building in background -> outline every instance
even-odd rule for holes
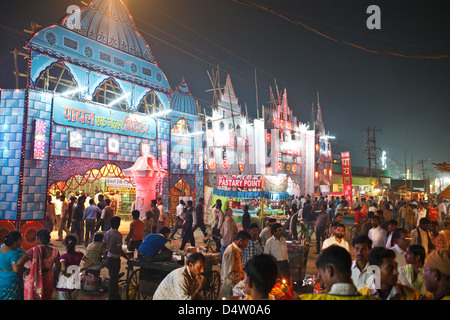
[[[315,138],[315,159],[314,182],[314,192],[316,193],[329,194],[332,190],[332,180],[333,172],[332,163],[333,165],[332,156],[332,152],[330,139],[334,138],[327,134],[322,118],[322,111],[318,97],[317,116],[314,122]]]

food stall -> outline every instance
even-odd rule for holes
[[[259,175],[222,175],[218,177],[218,185],[213,191],[212,204],[215,204],[218,199],[222,200],[222,210],[225,212],[228,208],[232,208],[236,223],[241,223],[244,206],[248,206],[252,223],[257,223],[261,229],[264,227],[265,219],[269,217],[277,219],[277,221],[283,224],[286,219],[285,210],[286,212],[286,199],[290,198],[287,189],[287,178],[282,175],[267,176]]]

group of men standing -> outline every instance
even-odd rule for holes
[[[106,232],[110,227],[110,219],[118,214],[118,209],[121,199],[119,191],[116,192],[112,191],[104,194],[100,189],[93,198],[81,192],[69,192],[67,196],[58,191],[54,196],[49,194],[47,197],[46,216],[44,223],[44,227],[51,232],[54,230],[58,231],[58,236],[57,241],[63,241],[63,233],[76,235],[78,244],[84,243],[85,246],[92,242],[95,231],[101,229]]]

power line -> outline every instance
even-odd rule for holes
[[[450,54],[432,55],[412,55],[406,54],[390,51],[373,49],[367,48],[357,44],[348,41],[342,40],[336,38],[323,33],[320,31],[307,25],[304,23],[294,19],[290,18],[285,15],[270,8],[257,4],[241,0],[233,0],[234,2],[247,5],[253,6],[261,9],[277,16],[292,23],[303,27],[327,39],[359,49],[370,53],[381,54],[385,54],[400,57],[406,58],[427,59],[439,59],[450,58]]]
[[[247,64],[255,70],[257,70],[268,76],[272,77],[289,89],[288,91],[292,93],[294,91],[311,100],[309,101],[315,101],[315,98],[299,90],[298,86],[292,86],[288,83],[264,70],[235,53],[215,42],[198,32],[162,11],[159,10],[148,2],[143,2],[154,11],[191,32],[202,39],[206,41],[243,62]],[[343,125],[347,125],[347,119],[339,114],[341,110],[327,104],[321,104],[327,108],[327,109],[334,112],[333,117],[333,121],[339,121]],[[212,64],[184,50],[157,37],[153,36],[160,41],[197,59],[208,65],[212,65]],[[303,108],[307,113],[309,108],[309,102],[301,102],[296,99],[292,99],[293,95],[289,95],[288,100],[291,102],[296,102],[298,103],[297,107]],[[270,87],[272,85],[258,79],[258,82],[262,82]],[[241,77],[237,77],[242,80],[250,84],[250,81],[247,81]],[[247,74],[248,78],[253,80],[253,78]],[[171,35],[169,35],[173,38],[178,39]],[[143,20],[140,17],[139,20]],[[149,34],[148,32],[143,32]],[[194,50],[201,51],[196,49]],[[234,74],[230,72],[230,74]]]

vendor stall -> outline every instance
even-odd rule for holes
[[[281,224],[286,218],[285,212],[286,210],[286,200],[290,195],[286,192],[287,188],[287,178],[283,175],[268,176],[256,175],[221,175],[218,180],[218,186],[213,190],[212,203],[214,205],[219,198],[222,202],[222,210],[225,212],[227,208],[232,208],[236,223],[242,223],[243,207],[248,206],[252,223],[257,223],[261,229],[264,227],[264,217],[272,217],[278,219]]]

